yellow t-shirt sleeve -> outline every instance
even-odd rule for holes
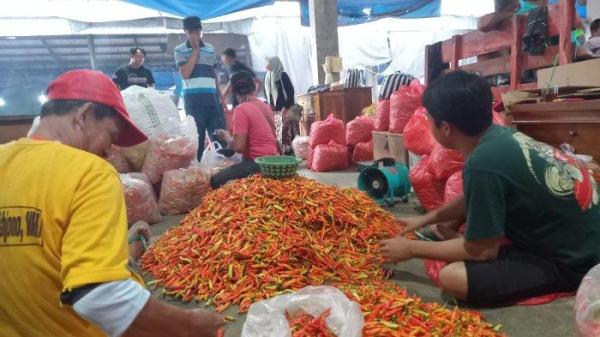
[[[127,229],[127,218],[122,188],[117,174],[108,170],[91,171],[85,175],[76,191],[72,201],[70,218],[66,226],[61,248],[61,274],[63,286],[63,290],[75,288],[86,284],[107,282],[128,279],[131,275],[127,268],[128,258]]]

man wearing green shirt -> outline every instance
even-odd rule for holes
[[[586,271],[600,262],[600,212],[598,188],[591,174],[571,157],[556,149],[509,128],[493,125],[491,112],[492,96],[489,85],[479,76],[458,71],[449,74],[430,84],[422,99],[432,121],[431,133],[443,147],[460,151],[467,159],[463,173],[464,185],[464,196],[426,215],[402,220],[411,228],[457,220],[466,219],[465,237],[439,242],[412,241],[399,237],[383,241],[381,251],[390,262],[400,262],[415,258],[439,259],[450,263],[440,272],[440,287],[448,294],[475,304],[507,304],[525,298],[554,292],[575,291]],[[511,241],[509,245],[500,245],[504,237]]]

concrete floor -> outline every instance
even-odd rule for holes
[[[504,331],[508,336],[521,337],[564,337],[575,336],[574,327],[573,298],[558,300],[549,304],[537,306],[519,306],[489,309],[481,308],[474,308],[484,313],[488,321],[497,324],[502,324]],[[439,291],[425,275],[422,260],[414,260],[390,267],[394,270],[392,279],[412,293],[421,297],[426,301],[445,303]],[[356,186],[358,173],[352,171],[328,173],[314,173],[302,168],[298,172],[304,176],[329,184],[334,184],[340,186]],[[225,336],[230,337],[240,336],[245,316],[237,314],[237,308],[230,308],[225,314],[235,317],[235,321],[228,324]],[[154,241],[166,230],[180,221],[184,216],[166,217],[162,222],[151,227]],[[416,214],[418,210],[418,203],[412,199],[408,204],[398,204],[389,210],[398,216]],[[165,298],[163,300],[181,307],[191,308],[198,307],[198,304],[185,304]],[[159,292],[154,295],[160,297]]]

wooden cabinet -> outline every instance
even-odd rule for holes
[[[535,139],[557,147],[564,143],[572,145],[577,153],[593,156],[596,160],[600,160],[600,100],[588,100],[584,101],[572,101],[532,104],[519,104],[511,106],[511,112],[514,118],[513,124],[522,132]]]
[[[352,88],[341,90],[336,90],[303,95],[297,96],[296,101],[304,109],[300,127],[302,135],[309,135],[310,127],[314,121],[322,120],[332,113],[338,118],[342,120],[345,124],[361,114],[362,109],[372,104],[371,87],[363,88]]]

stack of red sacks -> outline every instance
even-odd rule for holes
[[[129,148],[112,147],[107,155],[107,159],[121,175],[121,181],[124,193],[129,224],[142,220],[151,224],[161,222],[161,215],[172,215],[186,213],[200,204],[203,197],[210,190],[209,175],[197,166],[196,154],[198,146],[198,136],[193,118],[188,116],[185,121],[177,122],[170,127],[155,132],[146,143]]]
[[[375,129],[375,122],[371,117],[363,116],[358,116],[346,125],[346,142],[348,146],[350,160],[354,163],[365,161],[373,161],[373,148],[372,133]]]
[[[326,120],[314,122],[311,127],[309,146],[309,152],[307,162],[307,167],[313,171],[321,172],[343,170],[349,168],[348,153],[348,149],[346,145],[346,135],[343,122],[331,113]]]
[[[389,131],[393,133],[402,134],[405,127],[417,109],[422,106],[422,96],[424,92],[424,88],[417,79],[414,79],[409,86],[403,86],[393,94],[390,99],[390,108]]]
[[[380,132],[389,131],[393,133],[401,134],[413,114],[422,104],[421,100],[425,87],[421,85],[419,81],[414,79],[409,86],[401,86],[396,92],[392,94],[389,100],[382,100],[378,102],[376,106],[375,125],[375,130]]]
[[[376,112],[374,121],[375,131],[385,132],[389,130],[390,118],[390,100],[381,100],[377,102],[376,108]]]
[[[412,169],[409,178],[422,207],[429,211],[438,208],[444,203],[452,200],[462,192],[462,170],[464,166],[464,157],[459,152],[444,148],[435,141],[430,131],[430,122],[425,108],[421,107],[417,110],[404,129],[403,140],[407,150],[422,157],[417,166]],[[493,122],[502,125],[507,125],[504,119],[499,113],[494,112]]]

